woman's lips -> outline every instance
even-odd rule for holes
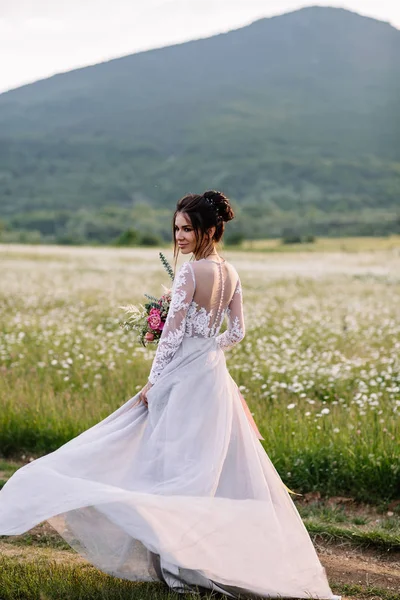
[[[180,248],[185,247],[189,244],[178,244]]]

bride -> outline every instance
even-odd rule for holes
[[[246,331],[243,316],[241,283],[235,268],[217,253],[217,243],[222,239],[225,223],[235,217],[228,199],[221,192],[209,191],[201,195],[189,195],[179,200],[174,217],[174,254],[192,255],[193,260],[183,263],[174,280],[171,305],[152,366],[148,382],[142,390],[106,418],[53,452],[22,467],[9,479],[0,493],[0,535],[20,535],[46,519],[84,558],[105,572],[129,580],[162,581],[177,592],[208,590],[221,592],[232,598],[268,598],[273,597],[335,599],[309,536],[285,487],[260,443],[260,436],[245,402],[227,369],[224,352],[242,340]],[[223,333],[219,333],[226,314],[229,328]]]

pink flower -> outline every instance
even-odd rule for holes
[[[160,326],[162,322],[160,312],[158,309],[152,308],[147,319],[150,328],[154,330],[160,329]]]
[[[150,332],[147,332],[145,335],[145,340],[149,342],[153,341],[154,339],[154,334]]]

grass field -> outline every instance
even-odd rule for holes
[[[383,502],[400,496],[400,359],[400,244],[397,237],[384,241],[336,240],[312,251],[287,248],[285,252],[265,252],[265,247],[223,253],[237,267],[243,283],[247,334],[245,340],[227,355],[228,368],[244,394],[265,439],[264,446],[288,487],[302,493],[318,490],[324,495],[347,495],[368,501]],[[110,413],[138,391],[146,382],[154,350],[138,346],[133,336],[123,331],[117,322],[124,316],[119,305],[142,302],[144,291],[158,295],[169,278],[160,265],[157,249],[127,249],[0,246],[0,455],[24,461],[54,449]]]
[[[306,243],[282,243],[282,239],[252,240],[242,242],[242,249],[246,251],[267,252],[292,252],[296,253],[301,252],[340,252],[351,253],[385,251],[395,250],[400,248],[400,236],[393,235],[385,237],[358,237],[338,238],[316,238],[314,242]]]

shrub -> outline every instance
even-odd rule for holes
[[[282,233],[282,243],[285,244],[298,244],[302,243],[302,238],[300,234],[297,231],[289,229],[284,229]]]
[[[226,235],[224,239],[225,245],[230,246],[239,246],[243,243],[244,239],[244,234],[238,231]]]
[[[141,241],[139,233],[135,229],[129,228],[122,233],[114,240],[113,245],[118,246],[135,246],[139,245]]]
[[[158,235],[150,233],[145,233],[141,236],[140,241],[140,245],[145,246],[160,246],[163,244],[162,240]]]

